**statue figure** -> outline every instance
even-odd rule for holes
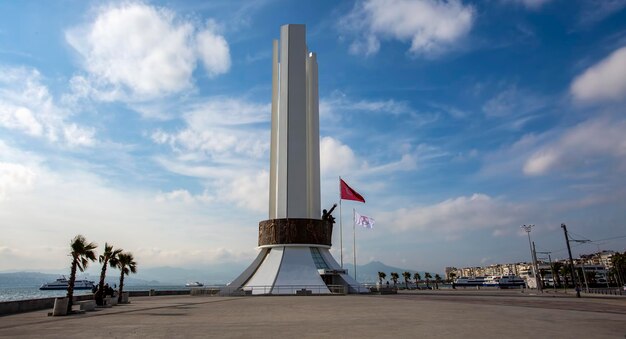
[[[329,221],[330,221],[331,225],[335,223],[335,219],[332,215],[332,213],[336,207],[338,205],[335,203],[330,210],[331,211],[327,211],[325,208],[324,211],[323,209],[322,220]]]

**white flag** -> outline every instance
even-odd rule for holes
[[[360,215],[359,213],[355,211],[354,216],[355,220],[354,221],[356,225],[359,225],[365,228],[372,229],[374,225],[375,221],[373,218],[365,216]]]

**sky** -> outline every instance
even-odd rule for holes
[[[520,225],[535,224],[530,236],[540,251],[551,251],[552,258],[567,257],[561,223],[565,223],[575,239],[594,242],[573,244],[573,256],[604,250],[626,251],[626,1],[512,0],[469,1],[463,0],[272,1],[0,1],[0,271],[67,268],[70,239],[79,233],[103,247],[105,242],[133,253],[140,267],[172,266],[186,268],[227,263],[246,265],[256,257],[258,222],[268,218],[268,192],[272,41],[279,38],[280,25],[291,23],[306,24],[308,49],[317,53],[319,69],[321,182],[323,208],[338,202],[338,176],[366,198],[366,203],[342,202],[344,260],[352,261],[352,209],[376,220],[373,230],[355,229],[358,265],[377,260],[393,266],[442,273],[445,266],[474,266],[530,260],[528,238]],[[333,255],[340,260],[339,224],[333,233]]]

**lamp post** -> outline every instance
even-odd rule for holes
[[[533,251],[533,249],[530,237],[530,233],[532,229],[536,225],[532,224],[528,224],[530,225],[522,225],[521,228],[527,233],[528,237],[530,251],[531,257],[533,276],[534,274],[537,289],[540,290],[540,283],[538,277],[536,265],[536,263],[534,259],[535,257]]]

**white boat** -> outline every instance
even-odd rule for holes
[[[492,275],[494,276],[489,276],[485,278],[484,282],[484,286],[489,286],[501,288],[518,287],[524,286],[526,284],[525,280],[518,276],[514,275]]]
[[[57,279],[53,282],[45,283],[41,285],[40,290],[67,290],[69,285],[69,281],[63,276]],[[89,290],[94,289],[95,285],[94,281],[86,280],[75,280],[74,285],[74,290]]]
[[[187,287],[200,287],[205,286],[201,283],[196,281],[197,282],[191,282],[184,285]]]
[[[484,283],[485,277],[479,276],[477,277],[460,277],[456,279],[455,279],[454,283],[455,285],[460,287],[467,286],[482,286]]]

